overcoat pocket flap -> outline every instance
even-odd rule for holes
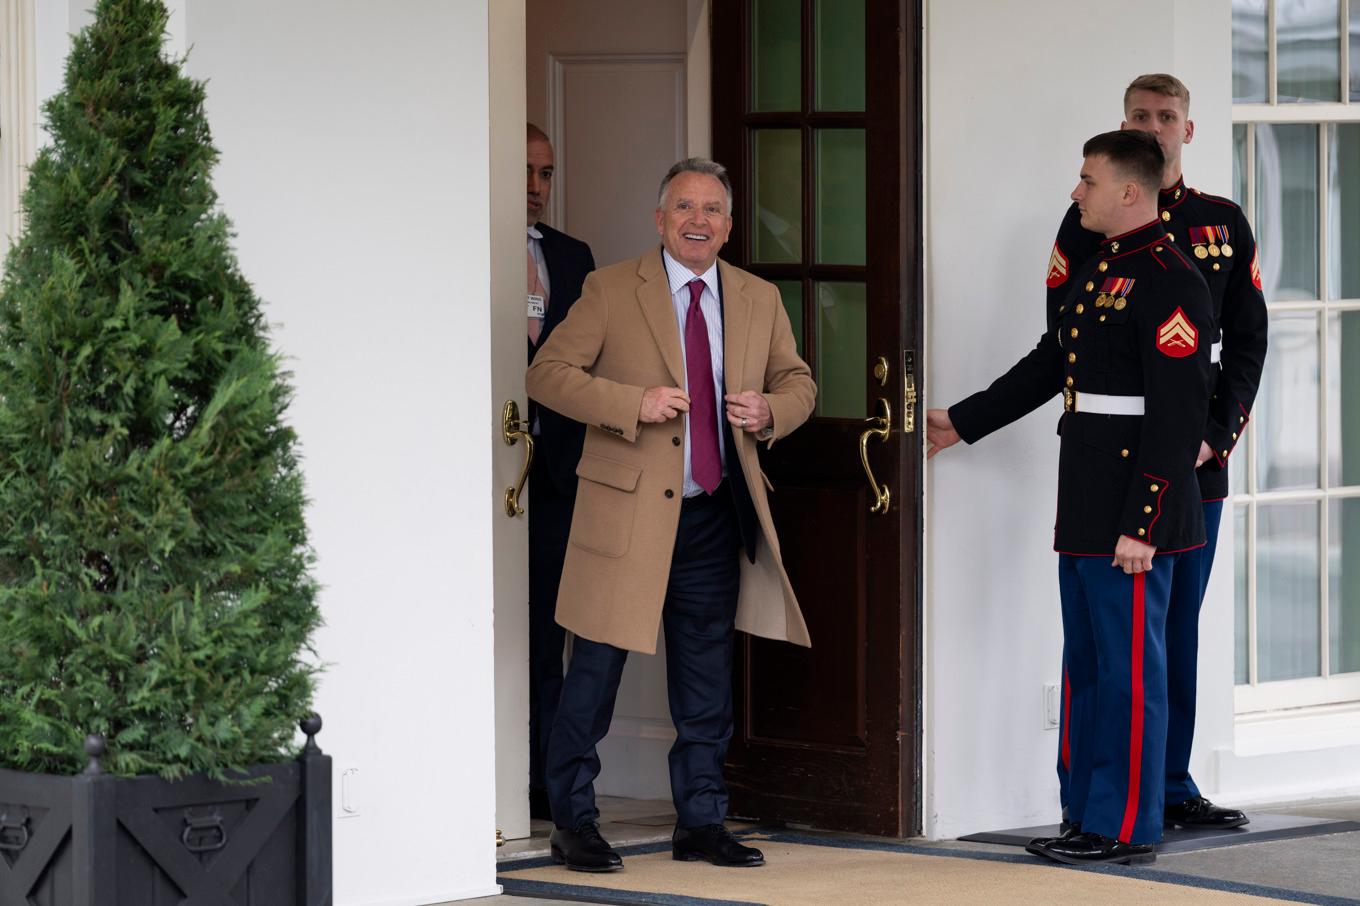
[[[642,469],[638,467],[608,459],[592,454],[583,454],[576,469],[576,473],[579,477],[628,492],[635,491]]]

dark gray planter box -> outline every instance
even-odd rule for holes
[[[331,902],[331,759],[314,744],[320,719],[304,721],[308,745],[296,762],[254,767],[245,777],[268,779],[254,784],[223,784],[199,776],[171,782],[154,777],[120,778],[103,773],[97,764],[103,744],[86,744],[92,755],[91,769],[79,776],[55,776],[0,770],[0,906],[329,906]]]

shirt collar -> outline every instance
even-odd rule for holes
[[[663,262],[666,270],[671,294],[675,295],[688,285],[696,276],[691,270],[673,259],[663,246],[662,251]],[[719,298],[718,265],[716,260],[705,273],[696,278],[702,280],[715,299]]]
[[[537,224],[527,227],[527,234],[529,238],[540,240],[543,238],[543,234],[539,229]]]

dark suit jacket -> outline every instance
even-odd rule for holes
[[[596,267],[589,245],[539,222],[537,227],[542,234],[541,246],[549,277],[549,303],[538,345],[528,342],[528,363],[532,364],[537,350],[547,341],[555,327],[562,322],[570,308],[579,298],[585,278]],[[575,470],[581,455],[586,427],[530,399],[530,420],[537,419],[540,431],[536,441],[555,488],[569,499],[575,496],[577,480]]]

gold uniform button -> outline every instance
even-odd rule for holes
[[[1160,489],[1158,484],[1151,484],[1150,487],[1150,491],[1155,493]]]
[[[1105,322],[1106,320],[1106,315],[1103,314],[1099,316],[1099,321],[1101,322]]]
[[[1070,332],[1070,336],[1073,338],[1078,338],[1079,334],[1078,328],[1073,327]]]
[[[1066,378],[1066,386],[1071,387],[1074,385],[1074,379],[1071,375]]]
[[[1084,304],[1078,303],[1074,311],[1078,314],[1084,314]]]
[[[1155,251],[1157,252],[1161,252],[1165,249],[1161,245],[1155,247]]]
[[[1238,438],[1238,434],[1233,432],[1231,436],[1235,442]]]
[[[1245,417],[1243,416],[1244,417],[1239,417],[1239,424],[1243,424],[1245,421]]]
[[[1138,535],[1141,536],[1145,536],[1146,532],[1144,528],[1139,528],[1138,531]]]
[[[1173,233],[1168,233],[1167,235],[1169,241],[1174,242],[1175,240],[1175,234]]]
[[[1217,262],[1213,263],[1212,268],[1214,271],[1218,271],[1221,269],[1219,264],[1220,263]]]
[[[1069,364],[1076,361],[1077,357],[1075,353],[1068,353],[1068,360]]]
[[[1222,456],[1226,459],[1229,455],[1229,451],[1225,449],[1225,450],[1222,451]]]
[[[1094,282],[1089,280],[1084,289],[1088,292],[1092,291],[1094,288]]]
[[[1145,513],[1151,513],[1152,511],[1152,507],[1148,505],[1145,505],[1143,509],[1144,514]]]
[[[1171,218],[1169,211],[1163,210],[1161,213],[1161,218],[1164,222],[1168,222]]]
[[[1102,261],[1098,264],[1098,271],[1102,272],[1102,273],[1108,270],[1108,262]]]
[[[1128,458],[1131,452],[1127,449],[1122,449],[1120,455],[1124,458]]]

